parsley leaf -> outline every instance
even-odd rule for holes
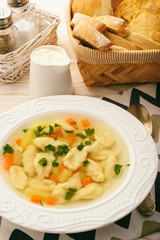
[[[49,125],[49,134],[50,136],[53,132],[53,126]]]
[[[77,133],[76,136],[81,137],[79,138],[85,139],[86,137],[86,136],[80,133]]]
[[[84,129],[87,135],[93,135],[95,131],[95,129],[94,128],[90,129],[92,128],[86,128],[88,129]]]
[[[24,130],[22,131],[26,133],[28,130],[29,129],[22,129]]]
[[[87,145],[91,145],[93,143],[90,141],[85,141],[86,146]]]
[[[55,152],[55,147],[52,145],[50,144],[44,147],[44,152],[48,152],[51,151]]]
[[[126,164],[125,166],[130,166],[130,164]]]
[[[75,130],[67,131],[69,130],[65,130],[66,133],[73,133],[74,131]]]
[[[59,165],[60,164],[56,162],[57,160],[56,158],[52,163],[53,168],[54,167],[58,167]]]
[[[69,151],[69,149],[67,145],[59,145],[58,148],[57,154],[61,156],[64,154],[67,154]]]
[[[38,202],[42,205],[40,206],[43,206],[43,204],[41,200]]]
[[[83,166],[86,166],[90,163],[88,162],[90,161],[86,160],[84,161],[83,162]]]
[[[38,133],[42,132],[42,130],[46,127],[44,126],[45,127],[38,126],[37,129]]]
[[[54,127],[56,127],[61,126],[59,124],[55,123]]]
[[[57,135],[56,137],[54,137],[55,142],[58,138]]]
[[[4,155],[7,153],[11,153],[11,155],[14,151],[14,149],[8,144],[7,144],[2,148],[4,149],[3,154]]]
[[[69,188],[68,190],[70,191],[66,192],[65,199],[66,200],[70,200],[74,194],[77,190],[76,188]]]
[[[44,127],[38,126],[36,131],[35,129],[34,132],[34,133],[36,137],[39,137],[44,135],[48,135],[48,133],[44,132],[41,131],[46,127]]]
[[[114,168],[116,175],[119,175],[122,167],[123,167],[123,165],[117,164],[115,164],[115,168]]]
[[[81,142],[82,143],[78,145],[77,148],[80,152],[84,147],[83,143]]]
[[[46,166],[47,164],[47,159],[44,157],[38,161],[39,165],[42,166]]]

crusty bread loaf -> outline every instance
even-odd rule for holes
[[[116,45],[124,48],[130,50],[139,50],[139,48],[133,43],[135,42],[130,42],[127,40],[113,33],[106,31],[105,30],[104,35],[109,39],[110,39],[111,42]]]
[[[160,49],[160,45],[159,43],[152,40],[148,38],[147,38],[144,36],[137,33],[133,32],[130,31],[130,34],[126,37],[126,41],[127,40],[135,45],[140,48],[144,50],[149,49]]]
[[[91,17],[84,14],[79,13],[75,13],[73,18],[72,19],[71,24],[70,24],[73,29],[74,27],[79,20],[86,20],[88,24],[92,25],[96,30],[102,33],[106,28],[106,25],[100,21],[96,19]]]
[[[159,43],[160,43],[160,0],[149,0],[143,7],[139,13],[134,17],[128,26],[129,29],[134,32],[138,33]]]
[[[144,5],[145,4],[150,0],[123,0],[117,7],[115,11],[115,16],[121,18],[125,19],[128,23],[138,14]]]
[[[91,16],[98,15],[96,16],[103,15],[112,15],[113,13],[111,5],[111,0],[73,0],[72,7],[72,13],[73,15],[77,12],[85,14],[89,16]]]
[[[124,28],[126,27],[126,23],[124,19],[123,21],[123,19],[108,15],[103,15],[105,16],[101,16],[95,17],[96,19],[104,23],[105,24],[107,29],[112,32],[117,33],[123,32]]]
[[[94,48],[98,49],[102,51],[105,51],[109,49],[113,44],[109,39],[99,32],[92,26],[89,24],[88,24],[86,20],[79,20],[76,24],[73,30],[72,35],[74,37],[80,40],[84,45],[93,47]]]

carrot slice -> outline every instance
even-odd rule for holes
[[[82,181],[82,187],[84,187],[92,182],[91,178],[89,177],[85,177]]]
[[[46,204],[49,205],[54,205],[55,203],[53,198],[51,197],[50,197],[46,199]]]
[[[56,136],[56,135],[52,133],[53,134],[48,135],[48,137],[53,138],[57,137]]]
[[[62,172],[66,169],[66,166],[62,165],[59,166],[59,171]]]
[[[63,137],[63,133],[61,129],[59,129],[54,132],[57,137]]]
[[[82,119],[81,122],[83,127],[89,127],[90,125],[88,120],[86,119]]]
[[[19,147],[21,143],[21,138],[17,139],[15,141]]]
[[[6,153],[5,156],[6,159],[4,165],[4,169],[9,169],[13,164],[14,157],[13,154],[9,153]]]
[[[73,122],[72,127],[74,127],[77,131],[78,128],[75,122],[74,124]]]
[[[50,177],[50,179],[56,183],[56,184],[60,183],[60,181],[58,177],[55,175],[53,173]]]
[[[66,138],[67,140],[72,141],[74,140],[75,136],[75,134],[73,133],[69,133]]]
[[[38,204],[36,203],[40,203],[41,200],[42,202],[42,197],[37,195],[32,195],[31,199],[29,200],[32,202]]]
[[[65,119],[67,120],[65,121],[71,125],[77,122],[71,118],[67,118],[69,119]]]

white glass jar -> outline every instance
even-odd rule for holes
[[[11,10],[5,7],[6,8],[0,8],[0,54],[5,54],[13,51],[18,48],[18,29],[13,25],[12,16]]]
[[[37,29],[36,18],[35,9],[30,3],[29,5],[29,0],[7,0],[8,4],[8,5],[12,11],[14,23],[17,28],[18,28],[19,32],[19,46],[21,46],[35,37],[37,33]]]

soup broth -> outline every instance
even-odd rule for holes
[[[45,116],[40,116],[24,123],[16,129],[7,137],[2,149],[3,161],[1,173],[6,184],[19,196],[34,203],[53,208],[73,208],[90,204],[108,197],[121,185],[129,170],[130,162],[130,158],[127,146],[124,140],[118,132],[112,127],[101,120],[88,115],[72,113],[59,113],[55,114],[49,114]],[[8,158],[14,158],[10,164],[6,163]]]

